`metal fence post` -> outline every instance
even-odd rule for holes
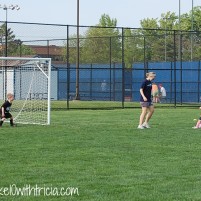
[[[125,90],[125,76],[124,78],[125,75],[124,70],[125,70],[124,55],[124,28],[122,28],[122,110],[124,108],[124,104]]]
[[[182,46],[182,38],[183,36],[181,31],[180,33],[180,99],[181,97],[180,102],[181,106],[183,102],[183,61]]]
[[[176,59],[177,61],[176,56],[176,32],[174,29],[174,107],[176,108],[177,99],[176,98],[177,91],[176,88],[176,81],[177,83],[176,76]]]
[[[92,100],[92,95],[93,85],[92,81],[93,83],[93,65],[91,62],[90,69],[90,100]]]
[[[116,79],[115,72],[116,74],[115,61],[113,64],[113,101],[115,101],[116,93],[115,94],[116,83]]]
[[[197,90],[198,94],[198,104],[201,100],[200,99],[200,65],[201,63],[199,59],[198,66],[198,92]]]
[[[5,30],[5,57],[9,56],[8,55],[8,28],[7,13],[7,8],[6,11],[6,15]],[[6,101],[7,93],[7,59],[5,62],[5,68],[4,66],[5,70],[5,86],[4,84],[5,87],[5,91],[4,98]]]
[[[146,69],[145,71],[146,67],[146,39],[144,35],[144,77],[146,77]]]
[[[80,74],[80,46],[79,42],[80,43],[79,28],[79,23],[77,25],[77,44],[76,48],[77,50],[76,54],[77,52],[76,57],[76,89],[75,100],[80,100],[80,78],[79,80]],[[79,17],[78,16],[78,20],[79,22]]]
[[[170,103],[172,103],[172,99],[173,85],[172,87],[173,79],[173,64],[171,61],[171,77],[170,90]]]
[[[67,39],[66,51],[67,63],[67,109],[70,109],[69,99],[70,89],[70,69],[69,54],[69,27],[67,24],[67,37],[66,35]]]
[[[110,102],[111,100],[111,90],[112,76],[112,71],[111,73],[112,67],[112,39],[110,36],[110,86],[109,90],[110,96]]]
[[[50,55],[49,52],[50,54],[49,49],[49,40],[47,40],[47,56],[49,59]]]

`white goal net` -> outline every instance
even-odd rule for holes
[[[51,58],[40,58],[4,57],[0,57],[0,104],[1,106],[6,99],[6,94],[10,93],[14,94],[14,100],[10,112],[14,118],[14,122],[18,123],[29,124],[37,124],[46,125],[50,124],[50,102],[51,64]]]

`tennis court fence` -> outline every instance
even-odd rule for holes
[[[36,23],[8,22],[1,21],[0,24],[0,56],[6,56],[29,57],[47,57],[52,59],[52,108],[57,109],[86,108],[92,108],[96,109],[107,108],[116,108],[139,107],[139,90],[141,81],[145,78],[146,72],[153,71],[157,73],[156,84],[162,84],[165,88],[167,92],[166,98],[162,103],[158,103],[159,106],[164,106],[196,105],[200,103],[201,96],[200,92],[201,82],[200,64],[201,52],[201,36],[199,31],[192,31],[148,29],[144,29],[116,27],[79,26],[79,36],[76,35],[78,27],[73,25],[46,24]]]

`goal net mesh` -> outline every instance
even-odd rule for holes
[[[51,60],[42,58],[22,58],[0,57],[0,102],[1,106],[6,99],[6,94],[10,93],[14,94],[14,100],[10,112],[14,118],[14,122],[18,123],[29,124],[40,124],[45,125],[50,124],[50,86]]]

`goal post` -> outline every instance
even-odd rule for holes
[[[49,125],[50,121],[51,87],[51,58],[34,58],[12,57],[0,57],[0,104],[2,105],[6,98],[6,94],[10,93],[14,94],[14,100],[10,111],[13,116],[16,123],[29,124],[34,124]]]

